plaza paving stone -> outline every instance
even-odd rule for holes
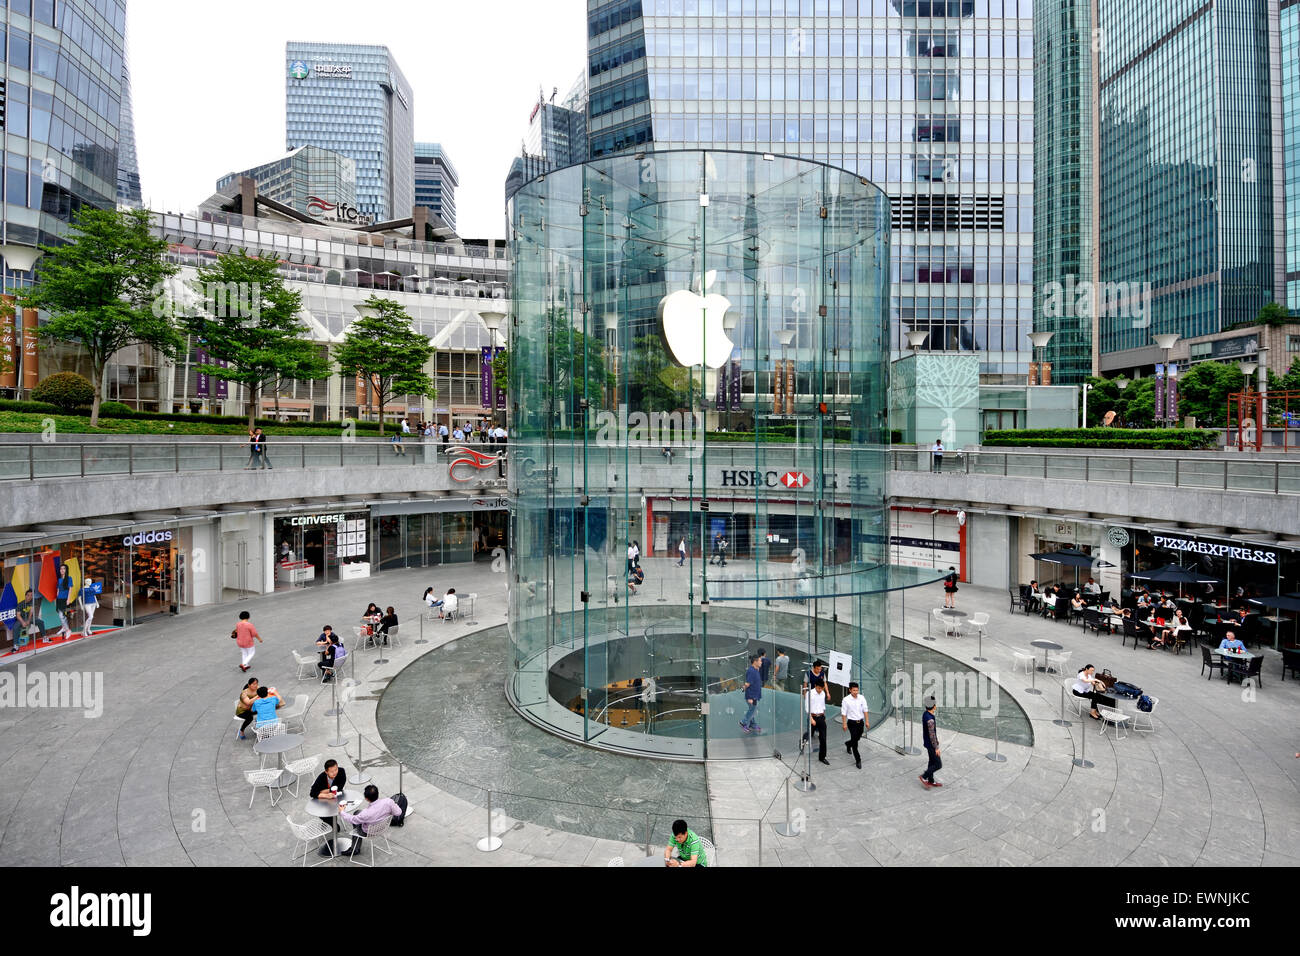
[[[23,709],[0,711],[0,865],[148,866],[290,865],[294,842],[285,818],[306,819],[304,791],[271,807],[263,789],[250,807],[244,772],[259,765],[249,743],[236,740],[232,708],[244,679],[229,632],[239,610],[248,608],[264,638],[250,672],[287,693],[311,695],[304,753],[336,757],[355,776],[358,736],[363,738],[363,764],[383,793],[406,792],[414,809],[406,827],[392,832],[394,856],[377,855],[380,866],[618,865],[645,853],[643,832],[602,832],[595,816],[564,812],[561,800],[591,803],[604,792],[608,807],[652,813],[651,853],[658,854],[667,836],[667,815],[690,807],[717,843],[721,865],[840,865],[945,865],[1294,866],[1300,863],[1300,764],[1294,730],[1300,681],[1281,681],[1278,655],[1267,650],[1262,687],[1250,690],[1200,676],[1200,657],[1129,648],[1071,625],[1007,612],[1005,591],[963,585],[960,609],[990,613],[982,666],[1032,724],[1033,746],[1000,742],[1003,764],[985,759],[993,744],[987,733],[955,733],[939,710],[944,788],[926,791],[916,779],[926,758],[896,753],[900,725],[892,719],[873,724],[857,771],[832,728],[828,768],[813,763],[814,793],[791,792],[791,808],[804,827],[798,838],[780,837],[787,780],[797,780],[796,756],[690,766],[601,753],[547,735],[510,713],[503,697],[504,671],[490,673],[492,630],[505,624],[504,576],[464,565],[407,571],[199,610],[39,653],[24,660],[28,671],[103,671],[105,692],[103,716],[88,720],[79,710]],[[1060,710],[1059,678],[1035,676],[1042,696],[1027,695],[1028,675],[1011,672],[1012,650],[1044,635],[1072,650],[1071,668],[1091,661],[1161,698],[1153,732],[1117,740],[1071,712],[1069,728],[1052,725]],[[370,601],[399,608],[404,642],[377,665],[375,651],[361,651],[341,726],[347,748],[331,747],[337,721],[324,715],[335,688],[295,679],[291,649],[308,646],[326,621],[348,634],[360,610]],[[420,676],[412,662],[453,645],[444,660],[464,656],[467,672],[453,700],[427,699],[396,725],[418,735],[431,727],[458,741],[447,753],[470,754],[454,775],[442,764],[412,771],[399,741],[386,739],[375,717],[385,690]],[[419,645],[419,595],[427,585],[478,590],[477,629],[461,624],[426,626],[427,644]],[[490,826],[480,786],[495,787],[504,779],[526,796],[490,821],[504,848],[487,854],[474,847]],[[937,587],[907,599],[905,634],[919,641],[939,594]],[[924,645],[970,667],[976,650],[973,638],[941,636]],[[473,784],[453,793],[439,785],[440,774]],[[475,751],[474,720],[492,728]],[[1090,770],[1074,767],[1085,737]],[[905,633],[897,600],[892,632]]]

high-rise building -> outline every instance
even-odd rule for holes
[[[117,184],[117,203],[135,207],[142,205],[142,194],[135,140],[129,69],[124,60],[122,71]]]
[[[1051,97],[1039,102],[1040,121],[1052,114],[1047,139],[1041,139],[1037,174],[1041,195],[1036,267],[1040,280],[1035,327],[1056,332],[1045,353],[1060,381],[1079,382],[1094,369],[1107,372],[1144,369],[1164,358],[1153,337],[1171,332],[1185,339],[1217,333],[1231,325],[1250,322],[1267,301],[1286,301],[1286,269],[1283,74],[1294,69],[1281,54],[1277,3],[1266,0],[1188,0],[1141,6],[1114,0],[1057,0],[1039,5],[1039,75]],[[1095,208],[1088,208],[1088,190],[1095,196]]]
[[[241,175],[255,180],[260,195],[306,214],[328,221],[356,221],[347,217],[347,209],[357,206],[355,161],[334,151],[310,145],[299,147],[280,159],[245,170],[228,174],[217,181],[216,192],[226,192]],[[344,211],[343,219],[338,215],[340,208]]]
[[[531,112],[520,156],[514,159],[506,181],[506,198],[507,202],[524,183],[546,171],[585,161],[588,155],[587,120],[588,98],[587,72],[585,68],[561,102],[554,102],[558,87],[549,100],[539,88],[538,99]]]
[[[458,185],[458,174],[440,143],[416,143],[414,149],[414,201],[416,205],[425,206],[441,218],[444,223],[454,231],[456,227],[456,215],[455,192]]]
[[[888,192],[893,214],[892,348],[897,356],[906,348],[902,330],[927,331],[926,349],[976,352],[983,382],[1022,381],[1028,370],[1033,278],[1033,3],[1021,0],[588,0],[589,140],[591,156],[650,148],[716,147],[790,154],[853,170]]]
[[[1285,181],[1285,246],[1286,298],[1283,304],[1294,312],[1300,312],[1300,0],[1282,0],[1280,12],[1280,64],[1282,76],[1282,97],[1283,157]]]
[[[312,144],[340,153],[356,162],[356,207],[381,222],[408,217],[414,205],[414,145],[413,92],[387,47],[339,43],[290,42],[286,44],[286,149]]]

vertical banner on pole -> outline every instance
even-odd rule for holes
[[[784,411],[784,364],[783,360],[778,360],[774,365],[773,386],[773,406],[772,411],[774,415],[782,415]]]
[[[715,410],[721,412],[727,410],[727,396],[729,393],[729,387],[730,365],[728,362],[718,369],[715,399]]]
[[[368,405],[368,390],[366,382],[361,374],[357,373],[355,377],[355,402],[361,414]]]
[[[229,386],[226,380],[218,377],[215,381],[214,392],[214,398],[219,399],[227,399],[229,396]],[[228,368],[228,361],[223,359],[215,359],[211,363],[221,368]]]
[[[14,296],[6,294],[0,297],[5,315],[0,316],[0,366],[8,370],[0,373],[0,387],[7,388],[17,387],[17,341],[14,309],[16,301]]]
[[[482,346],[480,350],[480,406],[485,409],[493,408],[492,379],[491,363],[492,359],[492,346]]]
[[[739,360],[733,360],[731,364],[730,399],[730,407],[732,411],[737,411],[741,410],[741,364]]]
[[[795,410],[795,365],[794,360],[785,360],[785,404],[786,414],[794,414]]]
[[[195,393],[197,398],[208,398],[210,394],[210,390],[211,378],[207,373],[200,371],[196,373],[196,388]],[[196,354],[195,359],[196,365],[208,364],[209,358],[204,349],[196,349]]]
[[[1172,365],[1167,367],[1167,381],[1166,387],[1167,397],[1167,417],[1171,423],[1176,422],[1178,417],[1178,379],[1176,374],[1168,374],[1168,372],[1176,367]],[[1261,427],[1264,423],[1260,422]]]
[[[39,381],[39,373],[37,343],[38,312],[34,309],[22,309],[23,342],[23,359],[22,366],[23,388],[29,390],[36,387]]]
[[[1156,420],[1159,421],[1165,417],[1165,366],[1156,362],[1156,401],[1153,406],[1156,407]]]

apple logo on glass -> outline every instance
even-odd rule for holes
[[[729,360],[735,346],[723,327],[723,318],[732,305],[726,297],[718,294],[703,295],[687,290],[679,290],[664,297],[658,307],[661,335],[667,349],[676,362],[685,367],[704,365],[711,369],[720,368]],[[709,271],[705,277],[702,292],[707,292],[716,279],[716,271]]]

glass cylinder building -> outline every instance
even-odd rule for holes
[[[888,566],[885,472],[887,440],[889,203],[880,189],[855,174],[793,157],[729,151],[670,151],[610,157],[546,173],[521,188],[510,203],[514,273],[510,342],[512,551],[510,614],[513,653],[507,691],[518,711],[555,733],[603,747],[674,758],[770,756],[774,749],[793,750],[804,723],[798,689],[803,672],[819,656],[841,682],[859,681],[874,720],[888,711],[888,589],[901,583]],[[747,725],[746,665],[761,648],[770,663],[752,729]],[[846,688],[832,682],[830,700],[836,705]]]

